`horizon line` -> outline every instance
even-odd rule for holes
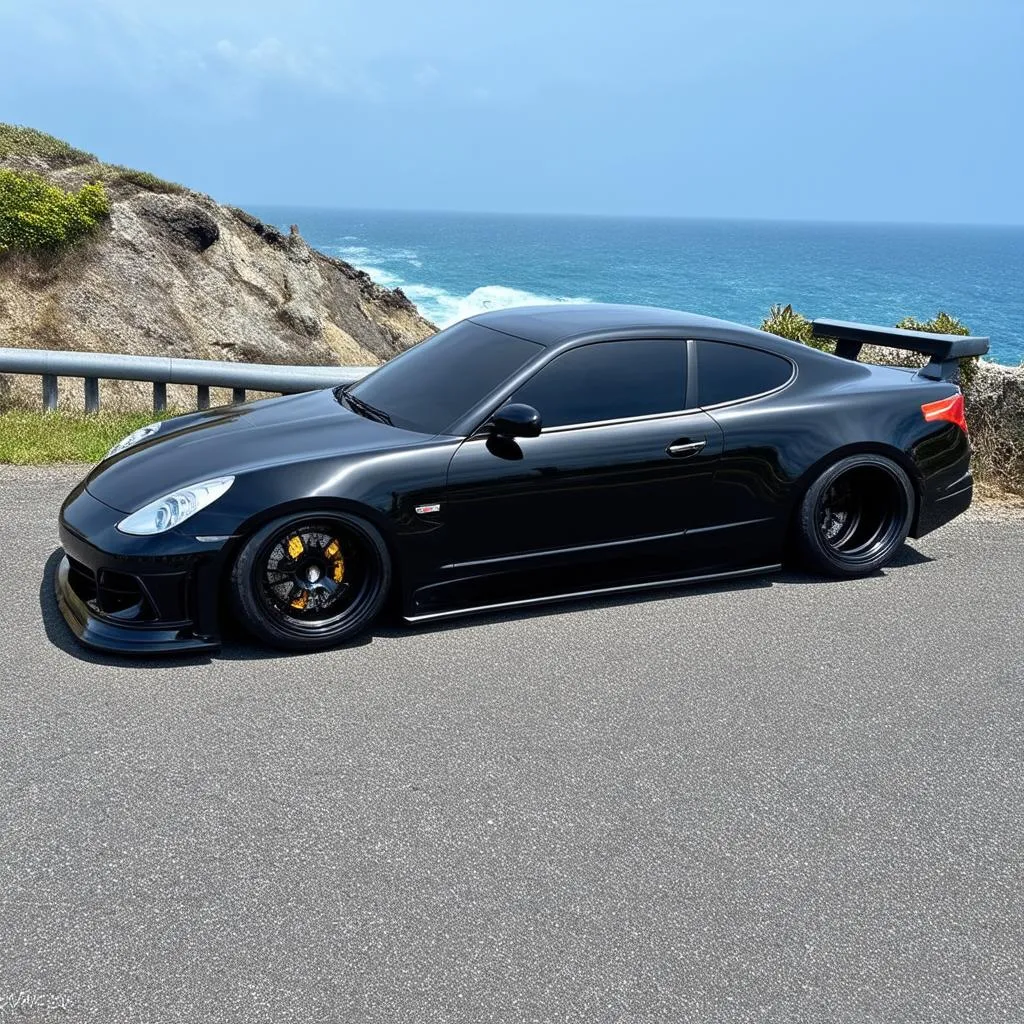
[[[876,227],[967,228],[1024,229],[1024,222],[963,221],[863,220],[796,217],[630,213],[480,210],[441,208],[333,206],[310,203],[293,203],[247,200],[225,204],[243,207],[258,207],[321,212],[395,214],[413,214],[528,218],[670,221],[784,224],[813,226]]]

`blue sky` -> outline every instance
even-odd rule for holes
[[[381,208],[1024,224],[1024,0],[631,0],[382,0],[179,1],[169,4],[124,0],[0,0],[0,118],[49,130],[114,162],[140,166],[231,202]]]

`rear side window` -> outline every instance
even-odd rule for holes
[[[773,390],[787,383],[793,373],[793,366],[787,359],[765,351],[721,342],[697,341],[699,405],[711,406],[747,398]]]
[[[685,386],[685,343],[671,340],[639,340],[596,343],[569,350],[545,365],[510,398],[510,402],[529,404],[539,411],[544,427],[571,425],[673,412],[684,408]]]

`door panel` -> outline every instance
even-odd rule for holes
[[[722,449],[722,433],[712,417],[698,410],[676,415],[600,425],[544,430],[539,437],[500,442],[482,437],[468,439],[457,450],[449,466],[445,503],[451,567],[501,560],[501,568],[562,557],[602,557],[617,546],[643,545],[645,550],[681,551],[683,531],[717,522],[714,469]]]

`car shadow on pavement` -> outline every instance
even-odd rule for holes
[[[778,583],[792,584],[841,585],[852,582],[848,579],[817,574],[792,565],[786,565],[781,573],[773,577]],[[908,544],[905,544],[884,569],[878,570],[866,577],[870,579],[883,577],[891,571],[932,562],[935,560]]]
[[[337,648],[339,652],[372,643],[374,638],[399,639],[410,636],[463,629],[488,624],[520,621],[545,616],[610,607],[624,607],[687,597],[695,599],[711,594],[769,588],[775,583],[788,584],[842,585],[851,581],[807,573],[787,566],[782,572],[702,584],[684,584],[641,592],[599,595],[592,598],[564,600],[417,623],[407,623],[393,610],[389,610],[369,635]],[[208,664],[215,660],[263,660],[309,656],[264,648],[251,643],[234,623],[226,623],[221,650],[209,653],[124,656],[92,650],[79,642],[65,622],[56,601],[53,581],[64,551],[58,547],[46,560],[39,595],[42,620],[48,639],[57,648],[85,662],[142,669],[167,664]],[[931,562],[932,558],[905,544],[888,566],[872,575],[880,577],[893,570]]]

